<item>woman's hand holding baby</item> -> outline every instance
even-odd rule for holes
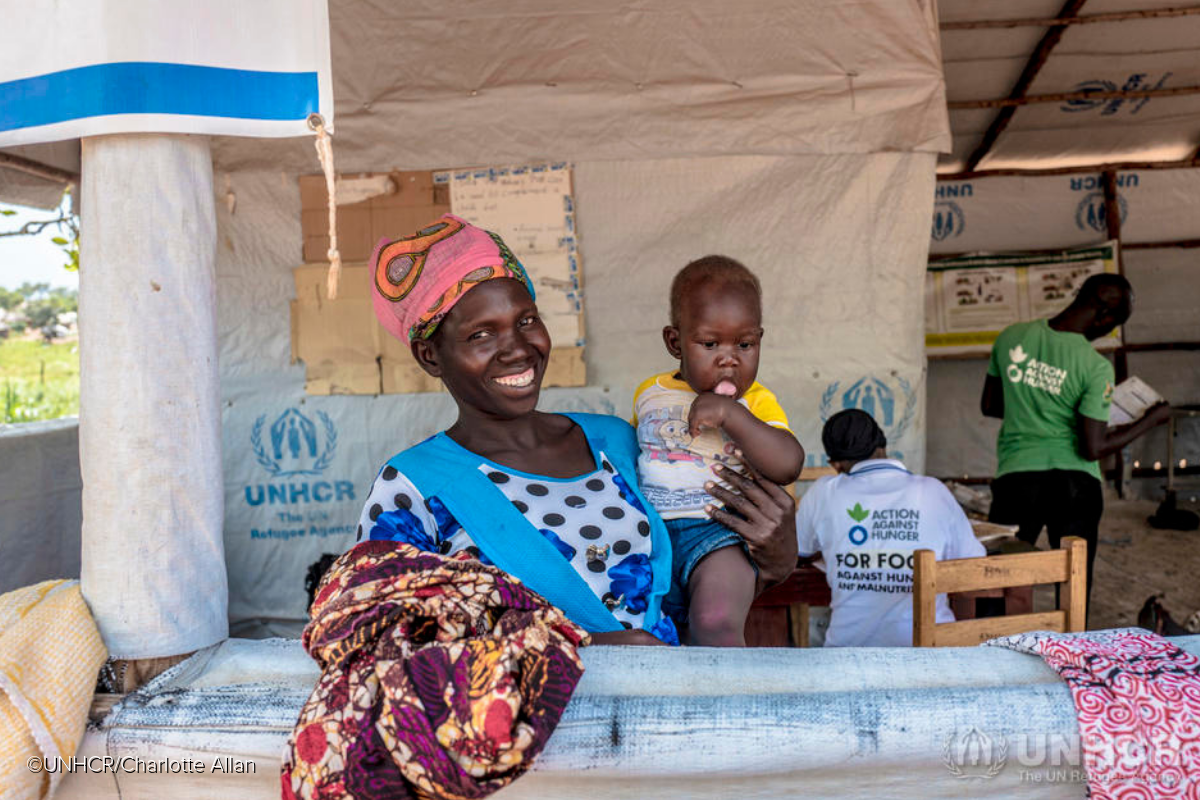
[[[721,480],[732,488],[726,489],[714,481],[706,485],[706,490],[715,498],[723,503],[726,508],[706,507],[709,516],[742,536],[759,571],[759,592],[784,580],[796,569],[798,550],[795,525],[795,501],[782,487],[762,477],[749,464],[743,464],[744,475],[722,466],[715,468]]]

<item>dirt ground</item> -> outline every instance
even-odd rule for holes
[[[1088,623],[1090,629],[1135,626],[1138,612],[1149,595],[1162,594],[1162,603],[1180,625],[1200,608],[1200,531],[1181,532],[1154,529],[1145,521],[1157,508],[1157,502],[1136,500],[1119,500],[1112,494],[1106,494]],[[1199,505],[1189,497],[1200,492],[1180,492],[1179,507],[1197,511]],[[1037,546],[1048,548],[1044,531]]]

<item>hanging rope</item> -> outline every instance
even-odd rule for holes
[[[327,204],[329,215],[329,235],[330,245],[327,255],[330,264],[327,276],[327,295],[330,300],[336,299],[341,270],[341,259],[337,244],[336,217],[336,179],[333,160],[332,141],[325,128],[325,123],[322,115],[314,113],[308,117],[308,125],[316,134],[315,146],[325,179],[327,191]]]

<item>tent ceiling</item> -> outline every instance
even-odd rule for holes
[[[1194,7],[1190,14],[1062,25],[1062,35],[1039,66],[1031,63],[1050,27],[1039,25],[966,29],[947,27],[972,22],[1058,18],[1065,7],[1062,0],[938,0],[942,47],[954,151],[941,157],[938,172],[953,173],[968,169],[1050,169],[1120,162],[1192,160],[1200,146],[1200,92],[1147,97],[1076,98],[1014,106],[1011,119],[975,164],[969,161],[1002,111],[998,107],[964,108],[955,104],[1011,98],[1027,65],[1034,74],[1024,97],[1095,91],[1111,92],[1184,90],[1200,86],[1200,9],[1193,0],[1090,0],[1074,4],[1076,17]]]
[[[0,198],[4,202],[44,209],[55,209],[61,204],[64,190],[71,183],[78,183],[80,170],[80,150],[78,141],[74,140],[6,148],[0,151]]]

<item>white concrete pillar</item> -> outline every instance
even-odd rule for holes
[[[156,134],[99,136],[82,140],[80,315],[80,456],[83,485],[82,588],[112,657],[126,659],[163,657],[189,652],[227,637],[227,583],[222,534],[223,495],[215,302],[215,218],[209,145],[206,137]]]

